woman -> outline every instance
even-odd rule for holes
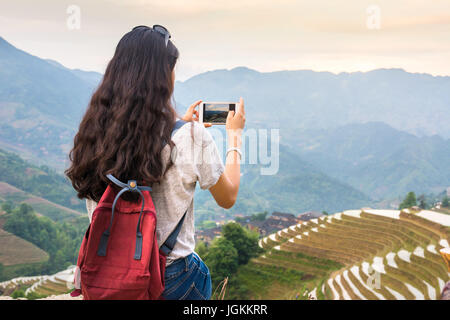
[[[197,107],[201,101],[193,103],[182,118],[188,122],[171,135],[177,116],[171,102],[175,78],[174,69],[179,52],[170,39],[170,33],[163,26],[139,26],[124,35],[118,44],[114,55],[107,67],[103,80],[92,97],[74,140],[74,146],[70,153],[71,165],[66,172],[78,194],[79,198],[86,199],[88,212],[90,217],[108,184],[106,174],[111,174],[123,181],[134,179],[143,185],[150,185],[154,188],[151,194],[156,208],[158,221],[157,232],[158,244],[162,244],[186,212],[185,218],[174,249],[168,256],[165,279],[166,287],[162,297],[166,299],[209,299],[211,295],[211,280],[208,268],[194,251],[195,244],[194,237],[193,199],[196,183],[203,189],[209,189],[217,204],[224,208],[231,208],[236,201],[240,180],[240,159],[241,133],[245,123],[245,113],[242,97],[237,113],[229,112],[226,124],[229,147],[224,165],[211,135],[198,121]],[[139,201],[137,195],[126,193],[123,198],[129,201]]]

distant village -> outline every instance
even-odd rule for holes
[[[288,227],[292,225],[300,223],[323,216],[325,214],[315,211],[308,211],[295,216],[294,214],[278,212],[274,212],[263,219],[258,219],[254,216],[245,216],[241,214],[236,214],[234,221],[251,230],[259,231],[261,237],[262,237]],[[208,243],[216,237],[220,235],[224,221],[214,228],[202,229],[196,229],[196,241],[200,240]]]

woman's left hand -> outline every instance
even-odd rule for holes
[[[199,117],[198,110],[195,109],[199,106],[198,105],[202,102],[202,100],[198,100],[192,104],[191,105],[187,110],[185,114],[182,118],[182,120],[187,121],[199,121]],[[211,127],[211,124],[208,123],[204,123],[204,126],[207,127]]]

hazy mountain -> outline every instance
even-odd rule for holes
[[[380,69],[364,73],[360,72],[335,74],[327,72],[316,72],[307,70],[260,73],[246,68],[241,67],[230,70],[217,70],[200,74],[182,82],[176,82],[175,99],[182,105],[188,105],[198,99],[218,101],[235,101],[241,96],[245,97],[248,124],[280,128],[284,137],[289,137],[304,129],[325,129],[334,128],[351,123],[364,123],[370,121],[384,122],[397,129],[420,135],[430,135],[437,134],[450,139],[450,77],[436,77],[426,74],[413,74],[400,69]]]
[[[44,60],[17,49],[0,37],[0,146],[18,152],[27,158],[39,163],[51,164],[59,169],[64,167],[63,160],[68,151],[80,118],[86,107],[95,86],[92,73],[87,73],[76,70],[70,70],[55,62]]]
[[[413,74],[397,69],[382,69],[364,73],[344,73],[336,74],[303,70],[262,73],[242,67],[230,70],[217,70],[203,73],[176,84],[175,95],[178,111],[183,112],[185,106],[200,98],[204,100],[237,100],[239,96],[245,97],[247,114],[247,128],[280,128],[281,142],[292,148],[296,156],[282,154],[283,161],[299,162],[297,166],[292,165],[288,174],[277,177],[252,176],[252,168],[243,167],[246,176],[241,192],[250,206],[252,197],[257,200],[252,205],[259,210],[267,197],[262,193],[275,189],[273,205],[284,203],[294,210],[301,210],[303,205],[309,209],[325,209],[329,206],[317,207],[319,199],[309,193],[318,194],[311,183],[301,184],[313,176],[335,188],[340,182],[346,191],[349,185],[376,198],[401,194],[413,187],[417,190],[435,190],[450,183],[445,159],[449,159],[448,141],[438,137],[418,137],[402,131],[420,135],[438,134],[443,137],[450,137],[449,113],[450,91],[450,77],[435,77],[424,74]],[[102,74],[68,69],[55,61],[41,59],[15,48],[0,37],[0,147],[17,152],[24,158],[62,170],[80,119],[96,86],[101,79]],[[336,191],[343,203],[359,198],[366,202],[366,196],[350,192],[346,197]],[[280,189],[293,183],[292,191],[284,190],[288,195],[283,201]],[[331,179],[314,169],[304,166],[308,162],[334,178]],[[368,124],[371,121],[384,122],[390,126]],[[303,199],[301,205],[291,205],[295,199]],[[313,174],[309,177],[302,175],[309,172]],[[306,196],[297,198],[298,193]],[[339,202],[329,200],[335,205]]]
[[[261,165],[243,165],[241,170],[242,176],[238,199],[232,209],[225,211],[231,213],[240,213],[272,211],[290,212],[296,214],[309,210],[335,212],[350,208],[359,208],[373,204],[368,196],[344,183],[332,178],[321,172],[314,166],[306,162],[282,145],[280,149],[279,170],[275,175],[260,175]],[[195,199],[195,205],[196,213],[206,213],[210,216],[208,220],[213,220],[214,215],[219,212],[226,213],[218,207],[211,195],[207,192],[197,192]]]
[[[236,101],[240,95],[245,97],[247,128],[257,127],[280,128],[281,142],[289,146],[306,161],[312,163],[329,175],[346,183],[375,198],[394,197],[402,195],[411,190],[418,192],[437,192],[450,185],[450,151],[449,144],[450,132],[450,77],[435,77],[425,74],[412,74],[399,69],[382,69],[366,72],[332,74],[328,72],[315,72],[306,70],[263,73],[241,67],[230,70],[219,70],[203,73],[176,85],[175,95],[180,107],[199,99],[221,101]]]
[[[381,198],[402,196],[413,189],[416,193],[440,192],[450,185],[450,139],[444,139],[437,135],[429,137],[418,137],[411,134],[399,131],[383,123],[377,122],[362,124],[350,124],[335,129],[310,131],[301,133],[297,144],[293,149],[305,159],[313,163],[324,172],[329,175],[349,184],[374,198]]]
[[[103,75],[97,72],[91,71],[86,71],[78,69],[68,69],[58,62],[54,60],[48,59],[46,61],[51,64],[60,68],[67,71],[68,70],[85,82],[87,82],[94,87],[96,87],[100,82],[103,77]]]

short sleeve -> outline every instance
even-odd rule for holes
[[[95,209],[98,203],[93,200],[89,199],[86,199],[86,206],[88,214],[89,219],[90,223],[92,220],[92,216]]]
[[[222,158],[216,144],[208,130],[201,125],[196,125],[198,136],[196,133],[196,144],[197,150],[196,155],[195,172],[201,189],[208,189],[216,184],[218,180],[223,173],[225,169]],[[201,137],[201,142],[197,139]]]

